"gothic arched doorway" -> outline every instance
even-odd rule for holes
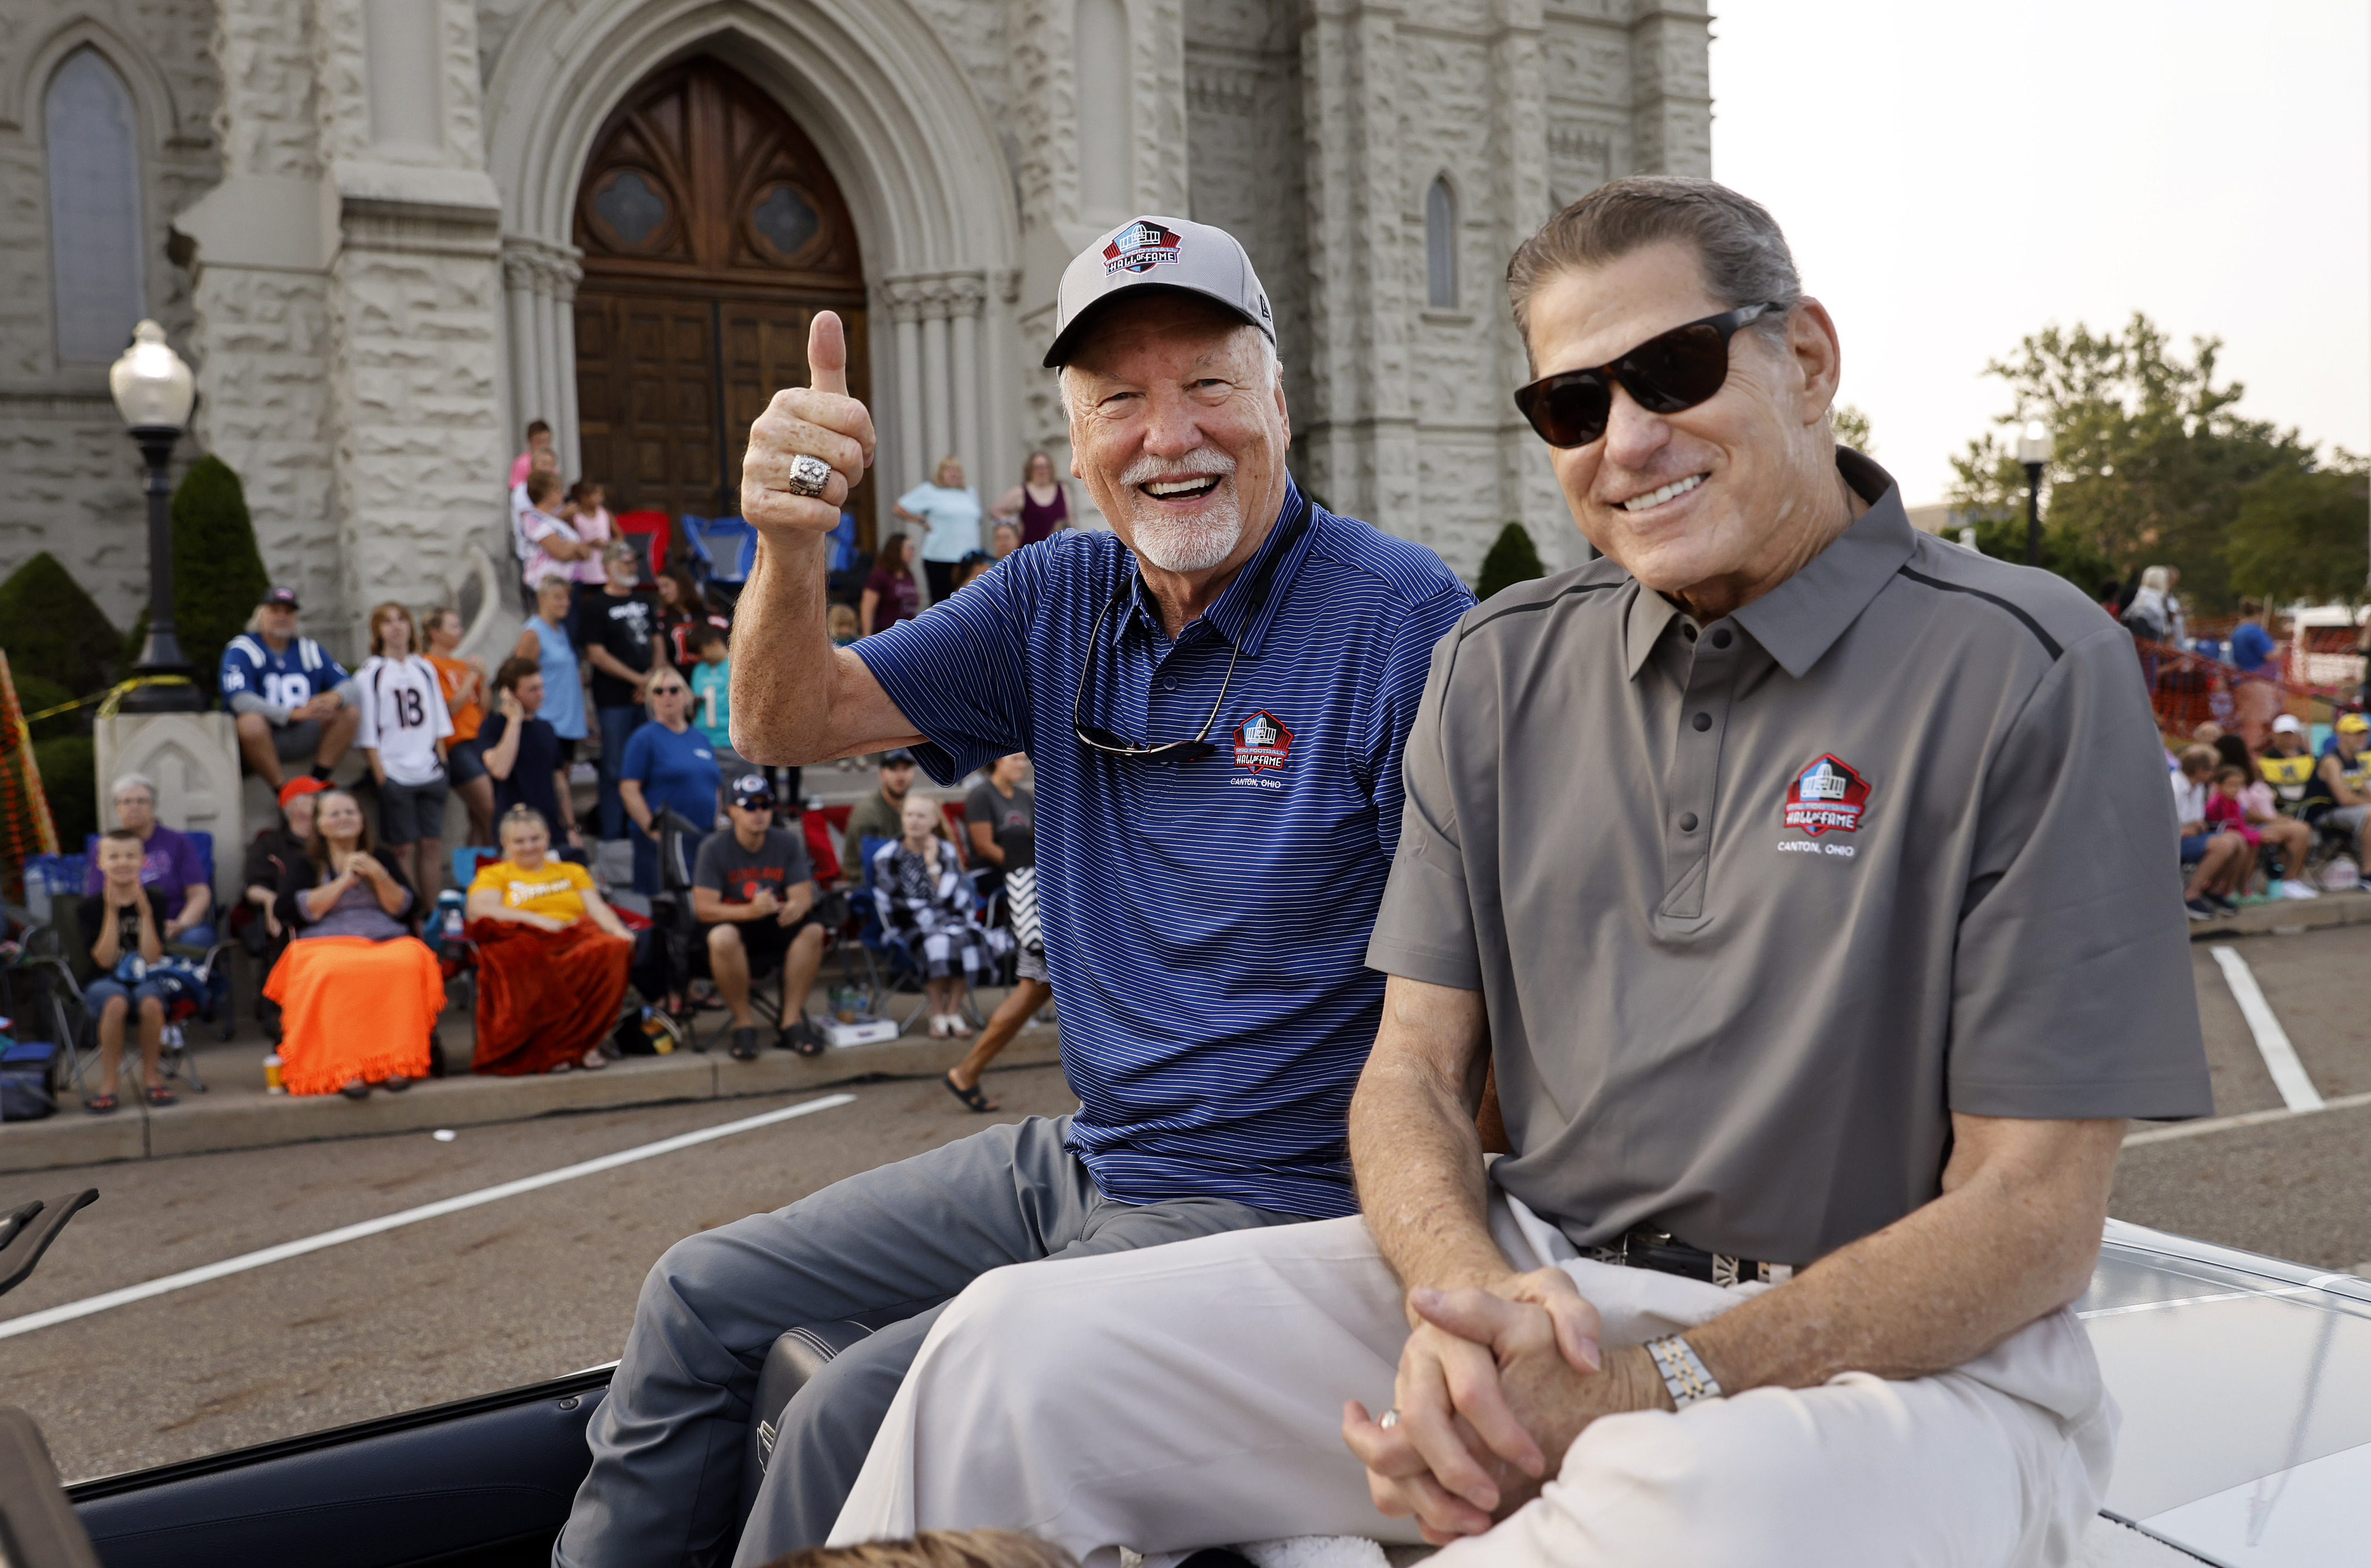
[[[834,308],[847,323],[851,393],[869,396],[863,282],[855,231],[836,183],[808,138],[769,96],[724,64],[705,56],[657,73],[632,90],[602,127],[578,190],[573,237],[584,255],[584,276],[574,301],[579,428],[584,473],[607,484],[611,508],[712,516],[737,513],[741,458],[748,429],[776,389],[807,381],[806,340],[813,313]],[[870,548],[873,487],[868,477],[851,502],[865,547]]]

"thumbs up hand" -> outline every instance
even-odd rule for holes
[[[877,438],[866,406],[848,395],[846,339],[837,313],[820,310],[812,319],[808,352],[812,386],[778,390],[764,414],[753,424],[743,469],[742,505],[745,518],[764,533],[826,532],[836,526],[849,493],[873,461]],[[834,469],[820,496],[805,497],[792,487],[792,463],[802,455],[820,458]]]

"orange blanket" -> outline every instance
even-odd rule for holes
[[[293,1094],[331,1094],[356,1077],[374,1084],[392,1076],[423,1078],[429,1073],[429,1037],[444,1007],[443,979],[436,957],[423,943],[406,936],[378,943],[358,936],[329,936],[292,940],[271,972],[263,995],[282,1007],[283,1036],[279,1046],[284,1084]]]
[[[468,923],[468,937],[478,945],[477,1042],[473,1071],[506,1077],[544,1072],[561,1062],[578,1060],[614,1029],[627,984],[631,943],[606,934],[587,920],[555,933],[515,923],[479,918]]]

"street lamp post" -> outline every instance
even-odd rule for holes
[[[194,401],[193,377],[189,367],[167,342],[163,329],[153,320],[140,321],[133,344],[110,370],[110,386],[114,401],[147,466],[150,608],[148,633],[133,674],[144,680],[123,695],[119,710],[135,713],[193,712],[203,710],[203,698],[178,640],[173,611],[172,557],[168,467],[172,450],[187,422]]]
[[[2022,428],[2018,444],[2018,459],[2023,467],[2027,482],[2028,518],[2027,565],[2040,565],[2041,543],[2041,526],[2039,512],[2039,489],[2044,468],[2052,455],[2053,444],[2050,432],[2042,421],[2036,419],[2027,421]]]

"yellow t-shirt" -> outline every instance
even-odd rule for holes
[[[504,859],[480,868],[468,891],[492,890],[501,893],[504,905],[571,922],[584,917],[586,907],[582,894],[594,889],[595,882],[585,867],[552,858],[530,872]]]

